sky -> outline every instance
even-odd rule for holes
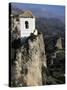
[[[19,3],[12,3],[12,6],[14,6],[22,10],[28,10],[32,11],[33,15],[40,17],[48,17],[46,18],[53,17],[63,19],[64,19],[65,15],[65,6],[59,6],[61,5],[57,6],[59,5],[53,5],[39,4],[33,4]]]

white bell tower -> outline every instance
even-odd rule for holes
[[[21,37],[26,37],[30,36],[30,34],[34,32],[35,28],[35,18],[30,11],[26,11],[26,12],[23,13],[25,14],[20,15],[20,27]]]

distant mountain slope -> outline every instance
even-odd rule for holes
[[[49,35],[50,34],[54,35],[55,34],[60,33],[61,36],[64,36],[65,30],[65,26],[63,22],[61,21],[59,20],[61,19],[51,18],[47,19],[49,18],[36,18],[36,28],[41,31],[43,32],[43,34]]]
[[[14,15],[18,15],[22,13],[24,13],[24,11],[20,9],[15,6],[11,6],[11,13]]]

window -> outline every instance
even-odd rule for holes
[[[25,28],[28,29],[29,28],[29,24],[28,21],[25,21]]]

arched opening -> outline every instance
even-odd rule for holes
[[[28,21],[25,21],[25,28],[28,29],[29,28],[29,24]]]

